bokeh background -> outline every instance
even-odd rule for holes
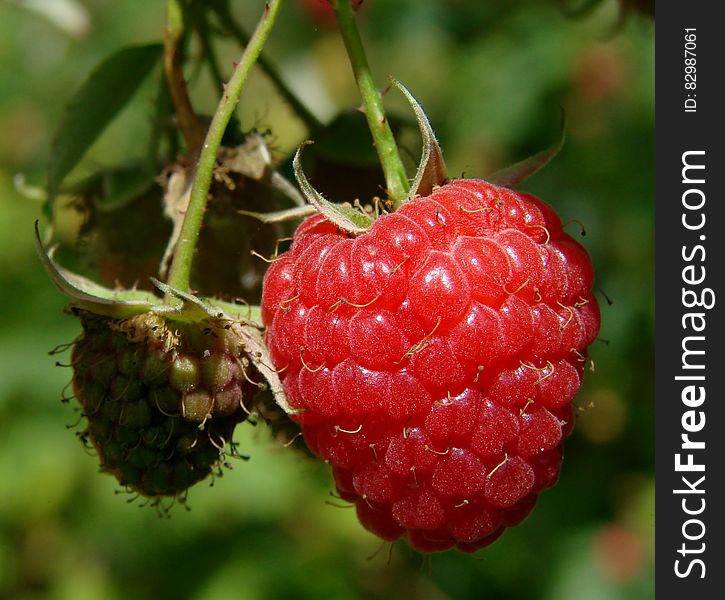
[[[474,557],[448,552],[425,560],[400,542],[389,548],[358,526],[353,510],[328,505],[331,481],[326,469],[275,442],[263,426],[240,425],[235,438],[251,460],[238,463],[211,487],[204,483],[190,492],[188,512],[178,506],[169,517],[127,501],[113,478],[98,473],[96,459],[85,452],[69,427],[78,419],[77,407],[59,402],[70,375],[47,351],[78,336],[80,324],[62,312],[66,303],[48,281],[32,248],[33,221],[40,216],[49,144],[65,102],[102,58],[123,45],[160,40],[165,3],[122,0],[5,0],[0,11],[0,598],[190,598],[201,600],[232,598],[539,598],[555,600],[641,599],[654,596],[653,192],[654,142],[654,24],[649,3],[615,1],[577,2],[442,0],[366,0],[360,18],[373,70],[382,88],[389,73],[403,81],[425,106],[446,154],[450,174],[481,176],[542,149],[556,139],[561,105],[567,114],[567,144],[553,163],[522,186],[554,205],[564,219],[583,222],[601,290],[602,338],[590,350],[595,365],[578,398],[578,423],[567,444],[561,483],[543,494],[531,517]],[[285,79],[323,122],[359,102],[343,48],[334,29],[315,19],[302,0],[289,0],[266,51]],[[144,154],[156,84],[150,81],[91,149],[74,177]],[[270,130],[268,140],[281,163],[308,133],[261,72],[251,78],[238,113],[243,127]],[[204,71],[191,73],[192,98],[200,111],[211,112],[216,102],[212,81]],[[251,29],[263,2],[233,2],[239,21]],[[238,51],[232,42],[220,42],[217,49],[226,75]],[[410,118],[402,97],[393,91],[385,97],[391,112]],[[26,191],[20,194],[13,177],[24,174]],[[581,225],[572,222],[570,232],[580,234]]]

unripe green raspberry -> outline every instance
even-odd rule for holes
[[[245,419],[257,388],[253,383],[259,376],[247,360],[243,342],[234,328],[214,319],[192,324],[172,322],[159,315],[148,313],[121,320],[78,311],[85,331],[73,349],[74,389],[89,425],[80,437],[90,440],[97,450],[103,471],[113,474],[121,484],[147,497],[176,496],[220,466],[236,425]]]

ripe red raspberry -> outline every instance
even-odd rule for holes
[[[469,553],[492,543],[507,527],[520,523],[532,509],[539,493],[558,480],[562,445],[573,424],[571,402],[580,386],[587,348],[599,331],[598,305],[592,294],[593,272],[587,252],[565,232],[554,210],[535,197],[476,180],[458,180],[436,189],[430,196],[409,201],[394,213],[381,216],[367,232],[353,238],[319,215],[308,218],[297,230],[291,248],[272,265],[265,278],[262,307],[269,347],[290,404],[301,411],[296,416],[311,452],[332,465],[339,496],[356,504],[362,525],[386,540],[403,537],[419,551],[444,550],[454,546]]]
[[[302,8],[308,15],[315,24],[330,28],[335,26],[336,22],[336,18],[334,9],[330,0],[301,0],[300,4]],[[352,8],[357,11],[363,4],[363,0],[352,0]]]

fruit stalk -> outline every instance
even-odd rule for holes
[[[332,0],[340,29],[362,99],[366,117],[382,167],[386,182],[388,196],[396,208],[404,201],[409,190],[409,182],[391,129],[385,115],[381,94],[375,85],[361,40],[350,0]]]
[[[188,291],[192,260],[203,219],[217,154],[224,133],[237,104],[243,88],[254,65],[274,25],[283,0],[270,0],[266,5],[262,16],[231,77],[227,83],[206,135],[197,164],[196,173],[192,187],[189,203],[175,251],[167,282],[171,287]],[[174,300],[167,295],[167,302]]]

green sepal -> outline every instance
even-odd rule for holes
[[[260,305],[240,304],[225,301],[215,298],[203,298],[213,309],[218,309],[235,320],[248,324],[259,329],[260,331],[264,329],[262,324],[261,309]]]
[[[151,293],[139,290],[112,290],[99,285],[89,279],[71,272],[58,265],[44,247],[40,239],[38,222],[35,221],[35,247],[41,262],[58,290],[69,298],[74,306],[102,315],[114,318],[124,318],[148,312],[155,306],[161,301]]]
[[[244,339],[245,349],[249,359],[266,381],[277,405],[288,415],[300,413],[303,409],[296,409],[289,405],[278,373],[273,367],[273,361],[268,349],[264,342],[263,332],[258,327],[240,322],[235,322],[232,326],[236,328],[237,333]]]
[[[271,356],[264,342],[263,329],[260,323],[250,318],[240,318],[240,309],[251,311],[249,317],[255,312],[259,315],[259,307],[242,307],[215,300],[199,298],[189,293],[171,287],[154,279],[154,283],[163,293],[181,299],[181,305],[154,308],[154,312],[161,313],[170,320],[187,319],[196,321],[209,320],[225,322],[227,326],[233,328],[235,333],[242,338],[247,356],[264,378],[278,406],[287,414],[294,414],[301,411],[292,408],[288,402],[278,372],[272,367],[273,363]]]
[[[350,206],[336,204],[328,201],[318,192],[312,186],[307,179],[301,165],[301,152],[304,147],[312,143],[308,141],[299,146],[293,161],[293,166],[296,180],[306,200],[320,213],[342,230],[352,234],[364,233],[372,226],[373,220],[370,216]]]
[[[429,120],[423,109],[416,99],[404,85],[394,78],[390,78],[391,83],[404,94],[413,109],[420,131],[423,143],[423,148],[420,162],[407,199],[419,196],[428,196],[435,187],[443,185],[448,179],[447,172],[441,149]]]
[[[236,305],[218,300],[199,296],[172,287],[156,279],[151,278],[152,283],[169,298],[175,298],[177,302],[168,302],[163,305],[155,306],[152,311],[171,320],[185,322],[200,322],[206,320],[212,320],[233,321],[256,328],[261,329],[261,313],[259,307],[245,306]],[[246,317],[241,316],[243,312],[247,313]]]
[[[163,293],[166,295],[167,299],[171,298],[175,301],[168,301],[162,305],[154,307],[153,312],[161,315],[175,321],[191,323],[198,322],[208,319],[223,318],[223,313],[216,311],[201,299],[192,294],[172,287],[156,279],[151,278],[152,283]]]
[[[272,366],[273,360],[264,342],[260,310],[257,306],[244,307],[213,299],[200,298],[190,293],[177,289],[152,278],[155,286],[168,297],[176,300],[163,303],[161,299],[148,292],[136,290],[110,290],[63,268],[54,261],[41,242],[38,221],[35,225],[35,244],[40,260],[59,291],[70,299],[72,306],[100,315],[116,319],[122,319],[146,313],[157,314],[171,321],[198,323],[207,322],[234,329],[243,341],[246,354],[266,381],[277,405],[288,415],[300,412],[289,405],[278,373]]]

